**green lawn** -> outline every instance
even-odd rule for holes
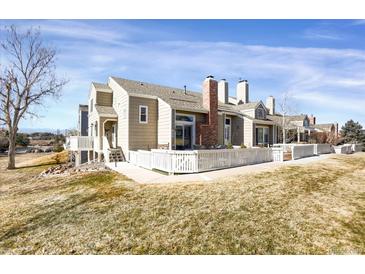
[[[100,172],[64,177],[51,177],[38,179],[37,175],[44,167],[40,166],[4,172],[5,158],[0,158],[0,221],[0,254],[7,254],[365,254],[365,152],[352,155],[334,155],[331,159],[300,166],[287,166],[273,172],[265,172],[254,175],[227,178],[223,181],[154,185],[140,185],[118,174],[111,172]]]

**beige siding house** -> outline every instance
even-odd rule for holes
[[[202,92],[195,92],[185,89],[169,87],[138,81],[110,76],[106,84],[92,83],[90,90],[88,102],[88,136],[93,139],[93,149],[89,151],[89,160],[96,159],[101,160],[107,156],[125,160],[129,151],[138,150],[164,149],[173,150],[188,150],[204,148],[218,148],[232,145],[249,147],[260,146],[268,146],[278,142],[281,115],[275,113],[275,99],[271,96],[267,98],[266,105],[261,101],[253,102],[249,101],[249,86],[247,80],[242,80],[237,83],[235,98],[228,95],[228,84],[227,80],[216,81],[213,76],[209,76],[203,81]],[[293,125],[305,128],[307,124],[301,124],[293,118]]]

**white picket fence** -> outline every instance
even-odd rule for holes
[[[273,160],[272,150],[268,148],[252,148],[248,149],[231,149],[209,150],[201,150],[197,151],[198,161],[198,172],[218,169],[230,167],[248,165],[274,161]]]
[[[314,154],[316,155],[323,154],[327,154],[332,152],[332,149],[330,144],[314,144]]]
[[[273,161],[276,162],[283,162],[284,160],[284,149],[279,147],[272,147],[274,148],[270,148],[272,149]]]
[[[323,154],[329,153],[333,152],[330,144],[276,144],[275,143],[274,148],[281,148],[286,152],[291,152],[292,154],[292,160]]]
[[[354,149],[353,144],[347,144],[343,145],[334,147],[335,153],[338,154],[349,154],[353,153],[355,148]]]
[[[281,150],[281,155],[275,157],[271,148],[250,148],[248,149],[230,149],[208,150],[181,151],[165,150],[156,150],[146,151],[142,150],[134,151],[129,151],[129,162],[138,166],[150,169],[155,169],[171,173],[193,173],[245,165],[261,163],[273,161],[273,160],[282,161],[282,150]],[[276,155],[280,151],[276,149]]]
[[[296,145],[292,147],[292,159],[294,160],[306,157],[309,157],[315,155],[315,153],[314,149],[315,145]]]
[[[361,152],[363,148],[363,145],[361,144],[352,144],[352,151],[355,152]]]

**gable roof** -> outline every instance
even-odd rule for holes
[[[290,123],[291,122],[303,121],[307,116],[307,115],[302,114],[300,115],[296,115],[286,116],[285,120]],[[269,114],[265,117],[270,120],[274,122],[278,125],[282,125],[282,117],[284,117],[280,114],[270,115]]]
[[[170,87],[154,84],[138,81],[115,77],[111,77],[114,81],[118,83],[129,95],[134,96],[150,96],[162,99],[164,101],[170,105],[173,109],[207,113],[208,112],[203,106],[203,100],[201,92],[195,92],[188,89],[185,94],[184,89]],[[235,113],[239,113],[236,105],[230,104],[226,104],[219,102],[218,105],[218,110],[223,111],[227,111]]]
[[[302,121],[308,116],[306,115],[302,114],[300,115],[296,115],[286,116],[286,118],[289,122]]]
[[[205,113],[209,112],[203,106],[203,102],[202,93],[189,90],[185,91],[184,89],[165,86],[161,85],[138,81],[117,77],[109,77],[112,79],[118,84],[131,96],[149,96],[161,99],[170,105],[173,109]],[[266,107],[262,101],[255,102],[248,102],[250,103],[236,105],[231,103],[225,104],[221,102],[218,102],[218,111],[228,112],[235,114],[242,115],[241,110],[255,109],[261,104],[267,111]]]
[[[251,102],[243,104],[240,104],[235,107],[239,110],[243,110],[254,109],[260,104],[260,101],[256,102]]]
[[[92,82],[92,84],[94,87],[96,91],[107,92],[112,92],[112,90],[107,84]]]
[[[315,129],[319,129],[321,130],[330,132],[333,129],[331,128],[336,126],[332,123],[327,123],[329,124],[316,124],[311,126],[315,128]]]
[[[115,77],[111,77],[114,81],[118,83],[129,95],[133,96],[144,95],[160,98],[170,105],[173,109],[181,109],[193,111],[200,111],[207,112],[202,106],[202,98],[201,93],[191,91],[187,91],[185,95],[183,88],[182,89],[170,87],[154,84],[138,81]]]

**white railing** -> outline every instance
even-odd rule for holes
[[[332,152],[331,145],[329,144],[315,144],[314,147],[314,153],[315,155],[331,153]]]
[[[138,151],[129,151],[129,162],[135,165],[138,165]]]
[[[93,138],[88,136],[71,136],[66,138],[66,148],[71,150],[73,151],[77,151],[82,150],[80,151],[88,150],[92,150],[93,148]]]
[[[151,151],[139,150],[138,149],[137,161],[139,166],[149,169],[151,169],[153,168],[152,161],[152,153]]]
[[[208,150],[182,151],[162,150],[142,151],[144,150],[134,151],[129,151],[129,162],[138,166],[150,169],[156,169],[170,173],[192,173],[218,169],[267,162],[273,161],[273,154],[271,149],[267,148],[251,148],[249,149],[230,149]]]
[[[309,145],[296,145],[292,146],[292,160],[294,160],[298,159],[315,155],[314,150],[314,146],[316,145],[311,145],[307,144]]]

